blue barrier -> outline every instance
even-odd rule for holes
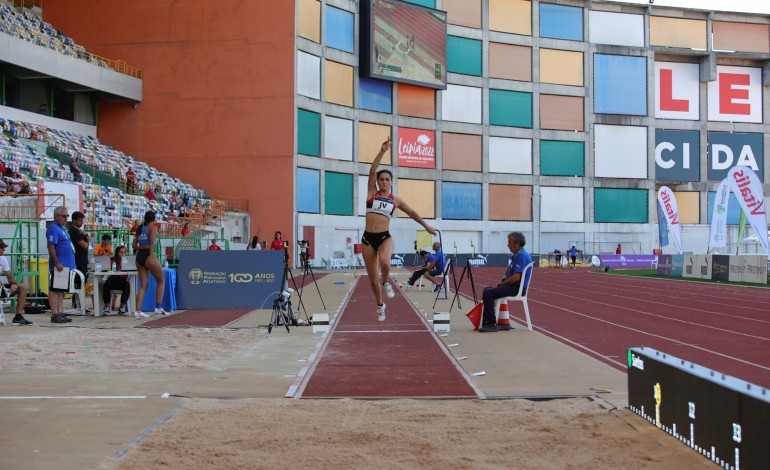
[[[284,253],[280,251],[265,250],[255,251],[204,251],[182,250],[180,254],[180,261],[177,278],[177,302],[180,309],[201,309],[272,308],[272,301],[282,290],[281,285],[284,269]]]

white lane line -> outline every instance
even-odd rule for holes
[[[0,400],[9,400],[32,399],[145,399],[148,397],[146,395],[134,396],[84,396],[79,396],[0,396]]]

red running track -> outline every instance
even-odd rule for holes
[[[367,276],[361,276],[358,280],[347,303],[336,322],[319,360],[305,378],[296,396],[325,398],[338,397],[477,397],[479,393],[472,387],[468,378],[411,304],[398,291],[393,299],[386,299],[386,322],[377,321],[376,307]]]
[[[633,277],[593,273],[586,269],[565,269],[535,268],[529,292],[529,305],[532,322],[535,329],[621,370],[627,371],[627,348],[645,346],[766,388],[770,388],[770,289]],[[473,268],[473,276],[480,302],[483,286],[497,284],[505,269],[499,268]],[[509,309],[511,316],[523,323],[525,318],[520,302],[510,302]],[[466,279],[460,289],[463,296],[472,297],[471,285]]]

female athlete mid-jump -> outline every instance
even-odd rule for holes
[[[377,305],[378,321],[386,320],[385,311],[386,306],[382,298],[383,289],[388,298],[392,298],[395,294],[389,282],[390,264],[394,246],[392,237],[389,232],[389,226],[396,209],[400,209],[411,218],[420,224],[431,234],[435,236],[436,230],[425,222],[420,215],[411,208],[400,198],[391,193],[393,178],[392,172],[386,169],[377,171],[384,154],[391,148],[391,141],[390,136],[382,145],[371,166],[368,179],[368,189],[366,205],[366,221],[365,230],[361,241],[362,245],[362,253],[370,283]]]

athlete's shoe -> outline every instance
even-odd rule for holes
[[[393,298],[395,295],[395,294],[392,287],[389,283],[385,283],[383,286],[383,288],[387,297],[389,298]]]
[[[384,304],[378,306],[377,310],[378,316],[378,321],[382,322],[386,320],[385,309],[386,311],[386,304],[382,303]]]
[[[170,312],[166,312],[162,307],[159,307],[154,310],[154,314],[164,316],[168,314]]]
[[[136,311],[134,314],[135,317],[140,318],[148,318],[150,315],[147,314],[142,312],[143,311]]]
[[[126,305],[122,307],[120,307],[119,312],[120,314],[124,315],[128,313],[128,306]]]
[[[23,326],[27,325],[31,325],[33,322],[26,320],[22,315],[18,314],[16,315],[15,315],[12,321],[13,326],[14,325],[19,325]]]

